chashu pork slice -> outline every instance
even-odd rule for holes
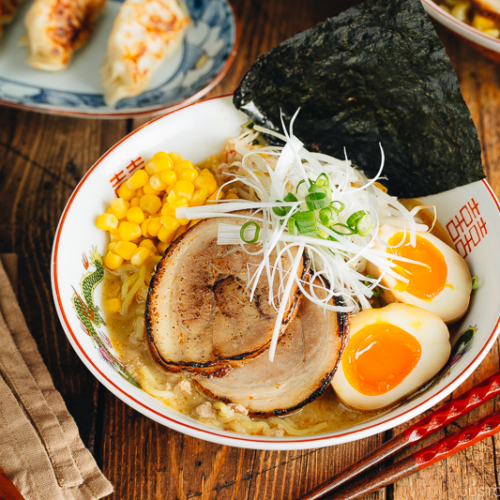
[[[300,305],[296,318],[279,340],[274,361],[270,362],[266,351],[244,365],[234,369],[223,378],[211,379],[196,376],[196,381],[201,391],[209,397],[227,402],[238,403],[247,408],[251,414],[258,416],[281,415],[297,410],[321,395],[330,382],[335,372],[344,347],[348,342],[349,313],[326,311],[304,297]],[[334,298],[336,305],[345,305],[341,299]],[[316,293],[320,297],[320,288]]]
[[[252,255],[244,251],[240,245],[217,245],[218,226],[221,222],[242,225],[249,219],[228,217],[205,220],[192,227],[171,245],[159,265],[151,283],[147,301],[146,318],[149,346],[155,360],[167,370],[175,372],[186,370],[212,375],[222,376],[235,365],[239,365],[257,355],[269,346],[277,316],[277,309],[269,303],[270,287],[266,273],[262,273],[252,302],[250,298],[249,279],[262,261],[262,254]],[[295,284],[282,325],[283,332],[294,318],[301,296],[299,288]],[[299,278],[305,280],[309,269],[309,260],[305,252],[301,257],[298,273]],[[291,256],[282,256],[281,261],[284,274],[291,269],[296,253],[292,252]],[[280,283],[277,272],[272,291],[274,297],[278,296]],[[245,245],[249,253],[262,249],[259,244]],[[271,263],[275,262],[277,253],[271,254]]]

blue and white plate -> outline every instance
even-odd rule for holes
[[[185,0],[193,22],[188,28],[181,48],[158,69],[145,92],[136,97],[122,99],[113,107],[105,105],[99,69],[102,64],[108,37],[111,31],[114,19],[123,0],[108,0],[107,6],[88,42],[84,48],[76,52],[68,67],[62,72],[54,73],[37,70],[26,64],[27,48],[19,46],[18,42],[25,31],[23,23],[24,15],[29,5],[20,12],[13,23],[6,28],[0,42],[0,104],[49,113],[98,118],[120,118],[156,114],[185,105],[200,98],[222,79],[233,60],[236,52],[238,36],[234,13],[227,0]]]

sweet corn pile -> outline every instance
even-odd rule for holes
[[[486,34],[496,38],[500,38],[500,22],[492,16],[493,17],[488,17],[477,12],[475,12],[469,0],[444,0],[444,3],[439,2],[439,6],[444,10],[452,15],[459,20]]]
[[[117,189],[118,198],[114,199],[106,212],[98,216],[96,222],[97,228],[110,232],[110,242],[104,260],[105,266],[109,269],[115,271],[121,266],[129,262],[135,266],[140,267],[153,255],[162,255],[170,244],[174,240],[196,222],[176,218],[175,209],[179,207],[196,206],[220,199],[225,195],[219,189],[216,179],[209,169],[198,170],[190,161],[183,159],[179,153],[157,152],[143,169],[138,170]],[[227,197],[238,198],[234,194]]]

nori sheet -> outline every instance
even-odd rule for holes
[[[437,193],[484,178],[478,136],[469,111],[460,92],[458,81],[443,47],[419,0],[368,0],[313,28],[298,34],[259,58],[249,70],[234,95],[234,105],[243,111],[257,124],[281,131],[280,108],[287,124],[297,109],[302,108],[294,125],[294,133],[307,147],[343,159],[345,146],[349,158],[369,176],[374,176],[380,165],[380,142],[386,155],[384,173],[389,193],[399,197],[418,197]]]

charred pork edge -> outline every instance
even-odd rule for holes
[[[183,239],[197,226],[195,225],[190,228],[176,239],[169,247],[159,263],[150,283],[146,303],[146,311],[145,315],[148,345],[154,359],[159,364],[169,372],[178,373],[185,370],[210,377],[222,377],[228,373],[234,366],[238,366],[243,361],[249,361],[264,351],[269,347],[271,340],[267,342],[253,351],[228,358],[220,358],[216,360],[202,363],[181,361],[177,362],[169,361],[163,358],[159,352],[154,340],[152,332],[151,319],[149,312],[151,303],[154,298],[154,288],[157,282],[164,273],[164,262],[173,257]],[[282,324],[281,335],[291,323],[296,316],[302,297],[302,291],[298,288],[294,301],[290,307],[287,315]],[[311,265],[311,260],[307,251],[303,251],[303,268],[301,276],[301,281],[306,281],[308,276]]]
[[[342,357],[343,352],[348,344],[350,323],[349,318],[349,313],[345,312],[337,312],[337,330],[336,335],[342,337],[341,345],[336,363],[331,372],[324,377],[320,383],[318,388],[309,396],[304,400],[291,408],[283,409],[276,409],[271,412],[253,412],[249,410],[249,416],[257,417],[283,416],[298,410],[312,402],[324,392],[337,370]],[[204,395],[216,401],[220,401],[227,404],[234,402],[226,398],[217,396],[194,380],[196,388]],[[336,306],[345,306],[344,300],[340,297],[334,297]]]

